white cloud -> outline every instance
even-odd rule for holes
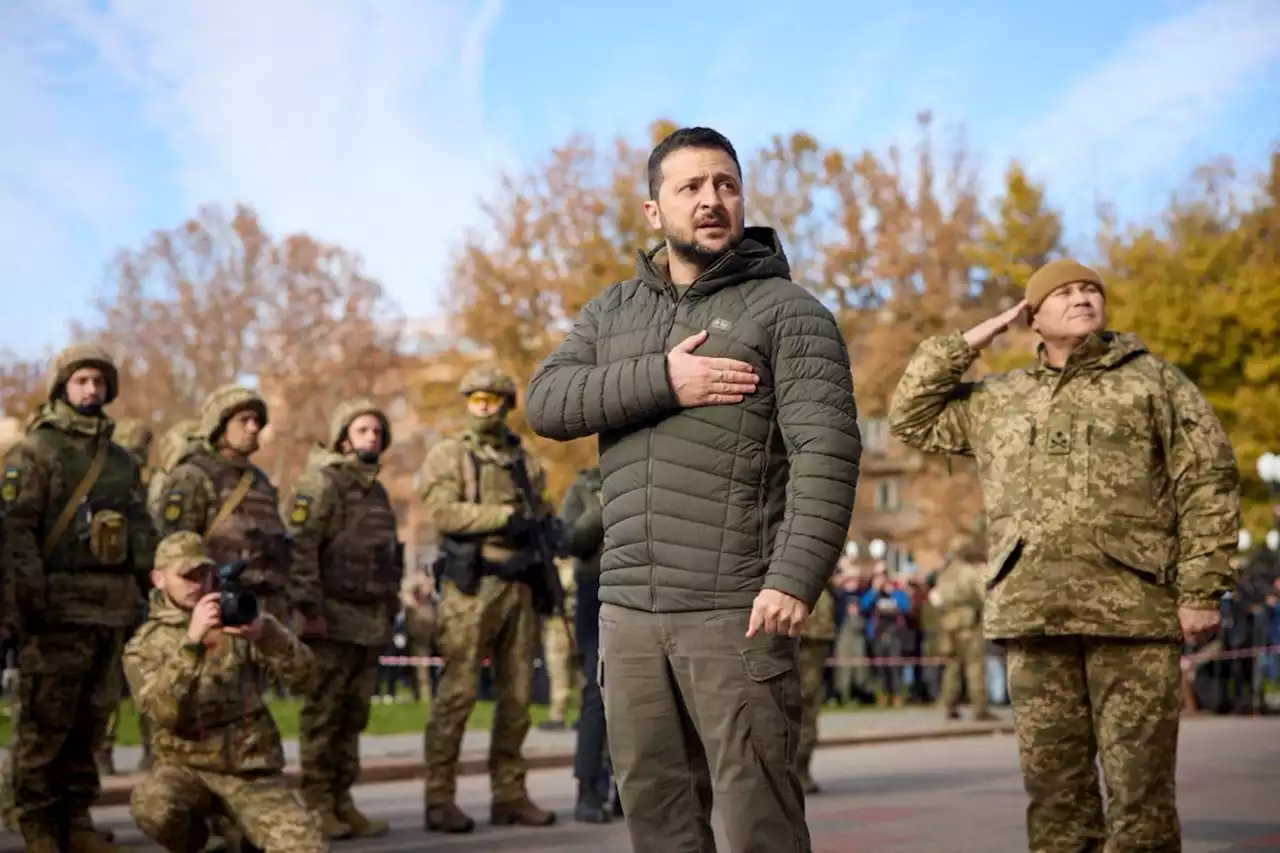
[[[1036,169],[1065,177],[1075,186],[1083,180],[1103,189],[1122,184],[1136,185],[1174,164],[1187,149],[1212,131],[1212,121],[1232,96],[1253,81],[1253,76],[1280,61],[1280,4],[1272,0],[1206,0],[1143,32],[1119,47],[1108,61],[1084,75],[1011,144],[1014,151],[1026,156]],[[1157,182],[1167,189],[1170,176],[1164,175]],[[1070,52],[1063,52],[1062,61],[1071,62]]]
[[[436,311],[451,252],[505,155],[486,131],[482,91],[485,40],[501,9],[497,0],[470,3],[445,0],[381,0],[377,4],[339,0],[221,0],[215,3],[119,0],[104,8],[91,0],[60,0],[51,6],[64,21],[89,37],[111,72],[140,92],[147,114],[176,157],[179,172],[173,179],[186,210],[208,201],[251,204],[275,233],[301,229],[359,252],[406,312]]]

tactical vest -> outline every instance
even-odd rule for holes
[[[389,497],[384,487],[376,481],[367,489],[357,474],[334,467],[325,467],[321,472],[330,482],[337,497],[335,525],[337,533],[322,546],[319,561],[323,589],[326,595],[344,601],[359,604],[383,603],[395,597],[399,590],[403,573],[403,552],[398,540],[396,520]]]
[[[132,574],[134,570],[131,552],[139,508],[134,501],[136,477],[131,457],[123,448],[110,443],[100,473],[57,540],[45,563],[46,571],[82,573],[98,572]],[[59,429],[47,427],[39,430],[40,441],[55,451],[57,462],[57,473],[53,479],[43,515],[38,544],[42,549],[57,520],[92,467],[98,445],[90,441],[77,441]]]
[[[202,530],[210,557],[220,565],[242,558],[247,558],[247,566],[240,578],[245,586],[263,595],[277,594],[286,588],[290,558],[289,537],[279,513],[276,493],[265,474],[258,468],[251,466],[254,476],[252,484],[234,511],[212,531]],[[215,488],[216,502],[209,509],[205,525],[211,524],[221,508],[236,491],[242,472],[203,453],[193,456],[188,460],[207,475]]]

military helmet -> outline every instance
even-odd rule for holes
[[[152,426],[138,419],[121,419],[116,422],[113,438],[116,443],[133,453],[141,457],[146,457],[154,437]]]
[[[506,398],[513,409],[516,404],[518,394],[515,382],[507,373],[495,366],[485,366],[472,369],[463,377],[459,385],[459,391],[464,397],[478,391],[485,391]]]
[[[199,429],[199,434],[215,445],[227,423],[235,413],[245,409],[253,409],[258,416],[260,427],[265,428],[268,422],[268,411],[265,401],[255,390],[236,385],[225,385],[213,391],[206,399],[202,408]]]
[[[93,345],[74,345],[64,349],[55,356],[50,367],[47,384],[49,401],[54,401],[62,395],[67,381],[76,370],[85,367],[95,367],[102,371],[107,387],[107,393],[103,405],[109,404],[117,397],[119,388],[119,377],[118,370],[112,358],[103,348]]]
[[[154,557],[154,564],[157,569],[164,571],[180,571],[201,565],[214,565],[214,561],[209,557],[203,538],[193,531],[178,531],[166,537],[157,545]]]
[[[368,398],[358,398],[343,402],[335,411],[330,423],[329,442],[329,450],[338,451],[349,427],[360,415],[370,414],[376,416],[381,422],[383,430],[383,441],[382,450],[384,451],[391,445],[392,437],[390,421],[376,401]]]

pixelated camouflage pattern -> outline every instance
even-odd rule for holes
[[[188,444],[187,451],[167,478],[157,523],[163,536],[183,529],[196,532],[205,537],[211,556],[219,565],[249,555],[250,563],[242,576],[243,583],[264,595],[274,597],[286,589],[289,569],[288,555],[263,555],[262,542],[283,542],[287,532],[281,516],[279,494],[265,472],[250,462],[231,461],[205,442]],[[221,506],[233,494],[245,470],[253,471],[254,479],[244,499],[221,525],[210,534],[209,529]]]
[[[992,639],[1048,634],[1180,639],[1177,607],[1210,608],[1236,581],[1234,554],[1240,521],[1239,475],[1231,446],[1212,408],[1181,371],[1148,352],[1136,336],[1108,332],[1089,336],[1058,371],[1046,363],[1042,349],[1037,365],[969,383],[960,379],[977,357],[959,333],[931,338],[919,346],[895,392],[889,417],[892,435],[922,451],[975,457],[987,509],[989,550],[985,630]]]
[[[828,642],[834,641],[836,635],[835,600],[829,587],[823,590],[804,624],[801,636],[806,639]]]
[[[1028,803],[1027,816],[1029,850],[1035,853],[1078,853],[1082,851],[1150,851],[1154,853],[1178,853],[1182,850],[1180,824],[1176,806],[1175,774],[1180,710],[1180,647],[1174,643],[1126,641],[1084,637],[1047,637],[1016,640],[1008,643],[1008,682]],[[1105,819],[1097,766],[1100,762],[1108,796]]]
[[[828,641],[802,638],[799,653],[800,678],[803,701],[803,714],[797,751],[797,766],[802,783],[812,783],[811,769],[812,757],[817,745],[819,733],[819,721],[825,695],[824,672],[830,646]]]
[[[226,424],[235,413],[247,408],[252,408],[258,415],[260,427],[265,428],[268,423],[269,412],[265,401],[258,392],[242,386],[226,385],[212,391],[202,404],[198,430],[199,434],[216,447]]]
[[[940,630],[965,630],[980,626],[985,594],[985,566],[963,560],[954,560],[948,564],[938,576],[936,584],[929,596],[931,602],[938,611],[937,623]]]
[[[477,699],[476,685],[481,661],[488,653],[493,661],[495,701],[489,763],[493,802],[509,804],[526,796],[525,782],[527,766],[521,750],[529,729],[534,656],[536,652],[538,623],[529,586],[485,576],[475,595],[463,595],[451,581],[443,582],[438,631],[438,648],[445,661],[436,690],[425,734],[424,747],[426,769],[425,804],[429,808],[455,802],[457,765],[468,719]]]
[[[379,647],[314,638],[305,640],[315,657],[316,676],[312,690],[305,696],[299,719],[299,746],[301,762],[301,789],[309,806],[321,813],[332,813],[347,798],[359,775],[360,767],[359,738],[368,723],[376,681]]]
[[[119,389],[119,373],[114,361],[104,349],[95,345],[77,344],[64,349],[57,354],[51,362],[46,381],[48,392],[48,400],[52,402],[59,398],[66,382],[77,369],[84,367],[96,367],[102,371],[107,385],[107,393],[102,405],[108,405],[116,399]]]
[[[309,618],[325,617],[328,639],[382,648],[390,640],[392,624],[399,609],[398,595],[403,579],[403,568],[394,563],[397,540],[396,520],[389,496],[377,479],[380,469],[314,445],[285,512],[294,541],[293,558],[289,576],[289,598],[295,608]]]
[[[148,486],[147,503],[148,509],[154,521],[159,524],[168,475],[189,450],[189,446],[196,438],[199,428],[199,419],[186,419],[175,424],[162,434],[157,444],[157,460],[152,470]]]
[[[186,766],[157,764],[134,788],[131,797],[131,813],[140,830],[149,838],[167,850],[180,851],[203,850],[208,840],[208,817],[227,813],[235,820],[255,846],[270,853],[327,853],[329,846],[322,833],[319,816],[308,809],[300,795],[281,774],[241,775],[208,771]]]
[[[506,372],[495,366],[482,366],[473,369],[464,375],[459,385],[459,394],[468,395],[477,391],[483,391],[507,398],[510,407],[514,408],[517,402],[518,390],[515,382]]]
[[[45,630],[25,637],[19,653],[19,708],[12,742],[13,756],[12,774],[14,818],[26,841],[56,837],[60,812],[68,811],[72,827],[91,828],[90,810],[102,789],[94,752],[104,737],[109,720],[119,703],[120,656],[125,629],[80,624]]]
[[[63,400],[44,405],[25,434],[4,456],[3,562],[5,569],[5,609],[27,630],[64,625],[92,625],[125,628],[135,622],[142,583],[147,585],[155,548],[155,531],[145,508],[137,467],[129,453],[111,443],[102,471],[86,497],[85,507],[95,518],[99,512],[115,511],[125,519],[128,552],[122,564],[103,570],[89,548],[90,517],[82,510],[61,536],[47,560],[41,555],[45,538],[90,467],[101,441],[110,441],[113,424],[108,418],[80,415]]]
[[[189,645],[186,638],[191,613],[176,606],[159,590],[152,590],[147,620],[126,646],[124,656],[125,671],[138,713],[149,717],[152,725],[152,750],[158,762],[219,773],[281,772],[285,761],[279,733],[259,686],[268,675],[295,694],[304,694],[315,685],[316,665],[311,651],[274,617],[264,613],[264,633],[256,644],[215,630],[201,645]]]
[[[481,535],[488,559],[498,559],[514,553],[516,542],[503,531],[513,514],[549,515],[555,512],[546,494],[545,471],[537,457],[524,448],[519,438],[512,433],[504,431],[498,444],[473,431],[467,430],[434,445],[426,456],[418,476],[419,492],[433,527],[441,535]],[[538,507],[526,507],[524,499],[509,473],[501,466],[522,453],[531,484],[540,498]],[[479,475],[476,481],[479,501],[474,503],[464,492],[464,465],[471,465],[469,454],[478,460]]]

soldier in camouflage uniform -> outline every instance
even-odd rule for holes
[[[222,565],[244,557],[249,562],[241,577],[242,584],[259,596],[263,607],[284,625],[290,622],[286,590],[290,558],[288,536],[281,517],[278,493],[268,476],[250,460],[258,449],[260,432],[268,423],[267,405],[255,391],[237,386],[224,386],[211,393],[202,407],[198,441],[189,442],[167,480],[157,522],[163,535],[186,529],[203,535],[213,560]]]
[[[1201,642],[1218,628],[1220,597],[1236,583],[1235,553],[1240,511],[1237,466],[1230,443],[1210,405],[1182,372],[1148,351],[1135,335],[1105,331],[1105,288],[1099,273],[1072,260],[1055,260],[1033,274],[1020,305],[967,331],[926,339],[912,359],[894,395],[889,421],[894,436],[919,450],[975,457],[983,486],[990,557],[985,569],[985,634],[1007,646],[1009,686],[1028,802],[1030,850],[1171,853],[1182,849],[1175,795],[1181,644]],[[960,381],[979,353],[1025,311],[1041,340],[1035,365],[973,382]],[[1095,761],[1099,759],[1109,795],[1105,817]]]
[[[118,372],[108,355],[97,347],[73,346],[54,357],[47,401],[28,425],[25,437],[6,453],[0,494],[5,504],[3,564],[10,577],[6,587],[6,611],[13,614],[19,634],[20,710],[15,724],[13,778],[16,819],[29,851],[97,851],[113,849],[94,829],[89,812],[101,789],[93,754],[119,701],[120,656],[126,633],[136,617],[140,588],[151,570],[155,544],[134,458],[111,440],[115,424],[102,411],[118,394]]]
[[[435,652],[438,609],[438,595],[434,574],[428,564],[420,562],[412,567],[406,566],[400,594],[400,604],[405,617],[405,626],[409,641],[410,653],[417,658],[429,658]],[[420,696],[431,697],[431,669],[426,663],[419,663],[414,666]]]
[[[561,559],[557,561],[557,568],[565,594],[565,620],[555,616],[543,618],[543,658],[547,673],[549,698],[548,719],[538,727],[545,730],[563,730],[569,702],[579,680],[572,642],[566,626],[566,619],[571,623],[574,618],[574,605],[575,595],[573,561]]]
[[[812,777],[810,768],[813,754],[817,744],[819,719],[825,696],[824,676],[827,659],[836,636],[834,599],[830,588],[823,590],[802,630],[799,656],[803,703],[803,716],[797,754],[798,775],[805,793],[816,794],[821,790]]]
[[[13,740],[16,726],[10,725],[10,744],[0,764],[0,817],[7,832],[19,833],[14,807],[12,770]],[[15,417],[0,418],[0,457],[23,436],[21,421]],[[13,615],[8,609],[7,602],[12,598],[6,590],[0,596],[0,638],[7,640],[14,634]],[[4,590],[9,579],[3,558],[4,550],[4,500],[0,498],[0,590]],[[18,713],[17,684],[7,688],[10,720],[16,721]]]
[[[976,721],[990,721],[996,719],[990,712],[985,673],[985,652],[986,644],[981,625],[984,593],[982,556],[970,537],[960,536],[952,540],[947,564],[929,595],[929,602],[937,611],[938,654],[947,659],[939,699],[948,719],[960,719],[958,708],[962,684],[966,686]]]
[[[148,463],[149,451],[153,438],[153,431],[149,425],[137,419],[120,419],[116,424],[113,440],[132,455],[140,473],[140,484],[144,495],[150,478]],[[102,742],[94,753],[100,775],[114,775],[116,771],[113,760],[113,752],[120,715],[118,702],[116,710],[112,715]],[[144,770],[149,760],[144,723],[141,727],[143,752],[142,765]],[[125,682],[122,673],[118,682],[123,692]],[[139,623],[144,615],[140,609],[138,615]]]
[[[184,530],[166,537],[158,547],[147,621],[127,644],[124,657],[126,675],[139,709],[152,720],[152,745],[158,762],[132,792],[131,809],[135,822],[146,836],[173,853],[197,852],[207,843],[209,819],[227,815],[242,827],[252,843],[267,853],[321,853],[328,850],[317,815],[308,809],[283,775],[285,757],[278,729],[257,687],[266,673],[301,694],[315,687],[317,671],[312,653],[286,627],[265,611],[250,625],[222,627],[218,593],[212,591],[215,567],[198,535]]]
[[[479,368],[464,377],[459,390],[468,399],[469,427],[431,448],[419,474],[419,490],[434,527],[443,539],[442,586],[437,644],[444,661],[425,734],[426,790],[426,828],[431,831],[470,832],[475,822],[456,806],[456,766],[467,720],[474,705],[480,661],[489,656],[493,662],[496,699],[489,765],[493,798],[491,817],[494,824],[540,826],[554,824],[555,814],[536,807],[527,795],[522,745],[529,729],[533,662],[537,641],[538,621],[531,583],[530,524],[553,511],[546,497],[543,468],[506,426],[507,413],[516,405],[516,384],[498,369]],[[507,466],[522,459],[540,505],[527,506]]]
[[[403,573],[403,555],[397,539],[396,518],[387,492],[378,479],[380,457],[392,441],[389,420],[373,400],[360,399],[341,404],[332,418],[327,444],[313,447],[291,501],[288,522],[295,542],[288,597],[305,622],[301,634],[315,656],[318,674],[313,691],[305,697],[299,722],[303,796],[320,817],[329,838],[370,837],[387,833],[389,824],[369,819],[357,809],[349,791],[360,773],[359,738],[368,723],[380,652],[391,638]]]
[[[161,524],[166,486],[169,474],[186,453],[189,443],[198,442],[197,435],[200,423],[199,419],[186,419],[178,422],[165,431],[158,443],[157,463],[151,471],[147,486],[148,508],[156,523]]]

